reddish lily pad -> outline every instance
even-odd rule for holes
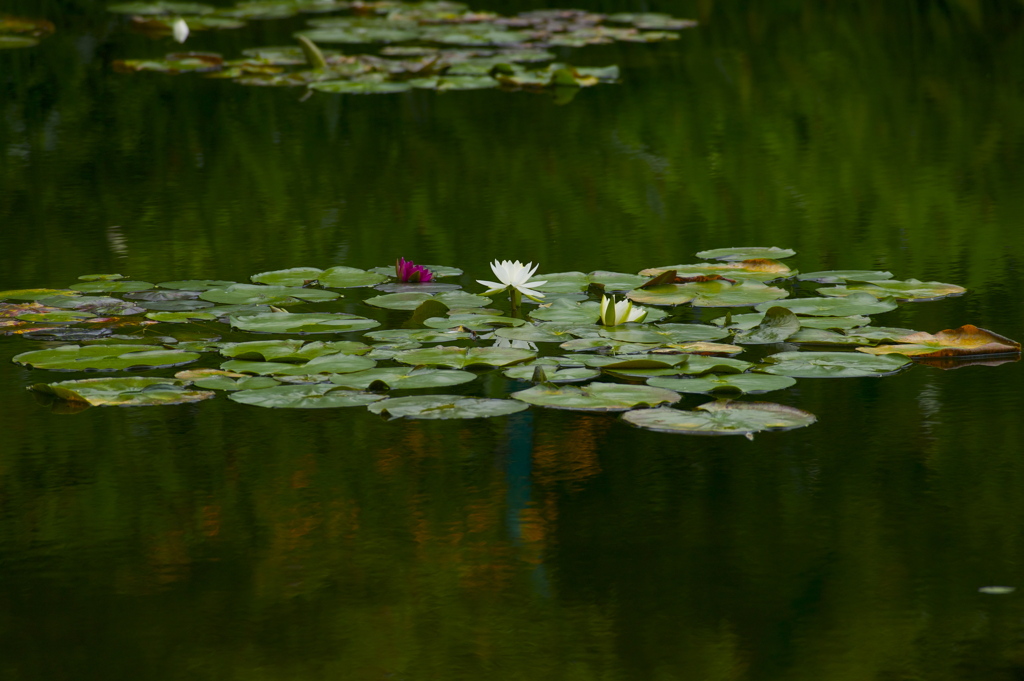
[[[1021,350],[1021,344],[993,332],[970,325],[965,325],[956,329],[943,330],[934,335],[923,332],[914,333],[896,339],[899,344],[857,348],[859,352],[877,355],[885,355],[893,353],[919,358],[972,357],[987,355],[1018,354]]]

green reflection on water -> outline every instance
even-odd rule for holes
[[[815,428],[739,442],[644,433],[608,417],[538,411],[485,423],[384,423],[362,412],[268,413],[225,402],[160,409],[93,409],[75,416],[50,416],[21,388],[46,376],[6,362],[30,344],[0,337],[0,675],[7,678],[706,679],[1012,679],[1024,664],[1019,597],[978,594],[979,586],[1020,585],[1024,507],[1019,364],[945,372],[919,367],[897,378],[802,383],[786,402],[818,414]],[[59,30],[38,47],[0,55],[0,289],[67,285],[83,272],[121,272],[142,279],[226,278],[293,266],[385,266],[398,256],[465,267],[467,283],[485,275],[493,257],[540,261],[545,272],[596,268],[623,271],[686,260],[696,250],[734,245],[792,246],[800,270],[866,268],[966,285],[967,297],[900,310],[883,323],[935,331],[971,322],[1019,339],[1024,333],[1019,262],[1024,105],[1020,2],[821,4],[777,1],[728,4],[710,1],[649,8],[703,20],[678,43],[590,48],[568,53],[579,65],[620,63],[624,84],[588,90],[562,108],[541,97],[484,92],[349,99],[250,89],[205,79],[124,77],[105,68],[110,59],[167,49],[126,32],[103,9],[72,3],[14,2],[7,11],[48,17]],[[196,42],[232,54],[252,44],[284,43],[293,26],[269,24]],[[632,3],[593,2],[589,9],[636,10]],[[536,6],[518,1],[496,8],[507,13]]]

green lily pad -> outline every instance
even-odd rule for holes
[[[475,295],[462,291],[450,291],[436,294],[420,292],[413,292],[386,294],[369,298],[364,301],[368,304],[386,309],[409,310],[415,310],[424,302],[428,300],[435,300],[450,308],[482,307],[491,304],[492,300],[484,296]]]
[[[938,300],[943,298],[963,295],[968,290],[957,285],[938,282],[923,282],[913,279],[902,281],[878,281],[871,283],[846,286],[837,286],[819,289],[818,293],[825,296],[834,296],[845,297],[861,291],[880,299],[893,297],[900,301],[921,302]]]
[[[313,384],[311,385],[284,385],[254,390],[243,390],[231,393],[229,399],[244,404],[268,408],[289,408],[308,409],[364,406],[384,399],[385,396],[348,390],[329,384]]]
[[[166,312],[188,312],[206,308],[214,308],[214,303],[206,301],[192,300],[171,300],[169,301],[144,301],[141,307],[134,307],[130,309],[141,311]]]
[[[868,325],[871,321],[870,317],[858,315],[853,316],[825,317],[806,317],[799,319],[801,328],[808,329],[846,330]],[[735,330],[747,330],[752,329],[760,324],[764,318],[765,312],[757,312],[746,314],[734,315],[712,319],[710,323],[716,325]]]
[[[387,416],[393,419],[399,418],[422,419],[459,419],[482,418],[501,416],[519,412],[528,408],[526,404],[512,400],[475,398],[455,395],[426,395],[419,396],[392,398],[373,404],[368,407],[371,412]]]
[[[334,384],[354,389],[366,390],[376,383],[382,383],[390,389],[397,390],[419,389],[454,386],[476,380],[476,374],[462,370],[400,367],[387,367],[331,376],[330,381]]]
[[[204,291],[212,289],[223,289],[237,284],[237,282],[222,280],[177,280],[159,283],[158,286],[163,289],[197,291]]]
[[[223,344],[219,352],[226,357],[248,361],[305,362],[321,356],[338,354],[363,355],[370,351],[370,346],[357,341],[317,341],[307,342],[295,339],[281,340],[253,341]]]
[[[220,70],[223,66],[223,59],[221,55],[213,53],[187,52],[185,53],[173,53],[166,55],[165,59],[117,60],[111,63],[114,70],[121,73],[154,72],[171,74],[190,73],[202,73]]]
[[[716,327],[699,324],[670,324],[633,326],[627,325],[605,328],[599,332],[601,336],[628,343],[655,343],[662,344],[717,340],[729,335],[727,331]]]
[[[324,271],[319,278],[321,285],[330,288],[354,288],[371,286],[386,281],[387,277],[374,272],[343,266],[335,266]]]
[[[368,333],[364,336],[376,341],[387,342],[406,342],[427,343],[450,342],[457,340],[472,338],[473,334],[466,332],[457,332],[447,331],[407,329],[387,329]]]
[[[158,0],[149,2],[132,2],[109,5],[107,11],[118,13],[146,16],[157,15],[201,15],[215,12],[217,8],[203,3],[183,2]]]
[[[777,260],[792,257],[796,252],[790,249],[785,249],[777,247],[733,247],[707,250],[696,253],[696,257],[704,259],[728,261],[738,261],[758,259],[770,259]]]
[[[599,270],[590,273],[588,276],[589,283],[602,287],[607,293],[624,292],[636,288],[646,282],[650,278],[638,275]]]
[[[141,281],[121,280],[97,280],[80,283],[69,287],[70,289],[85,293],[133,292],[146,290],[154,288],[155,284]]]
[[[470,76],[446,75],[426,78],[412,79],[406,82],[414,88],[441,91],[460,91],[499,88],[499,82],[490,76]]]
[[[123,377],[121,378],[98,378],[50,383],[33,384],[29,389],[35,392],[67,401],[87,403],[92,406],[147,406],[191,403],[214,397],[215,393],[204,390],[189,389],[185,382],[176,379],[139,377]]]
[[[0,50],[5,49],[16,49],[33,47],[39,44],[39,39],[27,36],[7,35],[0,35]]]
[[[487,347],[479,348],[464,348],[449,346],[437,346],[429,348],[424,348],[405,351],[396,354],[394,359],[400,363],[414,365],[436,365],[463,368],[475,365],[498,366],[506,366],[527,361],[536,357],[536,352],[524,349]]]
[[[695,307],[740,307],[751,306],[787,297],[789,293],[783,289],[766,285],[758,282],[738,282],[734,284],[726,281],[716,281],[681,284],[671,284],[643,289],[635,289],[627,293],[627,298],[640,303],[658,305],[676,305],[688,303]]]
[[[264,284],[272,286],[302,286],[309,281],[317,281],[323,273],[323,269],[308,267],[297,267],[281,270],[270,271],[252,275],[249,279],[255,284]]]
[[[212,390],[234,391],[243,390],[253,390],[269,388],[280,385],[279,381],[268,376],[244,376],[236,378],[225,375],[214,375],[192,381],[196,387]]]
[[[768,308],[763,319],[758,326],[750,330],[737,334],[733,341],[743,344],[768,344],[781,343],[801,329],[801,322],[793,312],[786,308],[777,306]]]
[[[854,315],[870,315],[895,310],[899,306],[893,298],[877,298],[869,293],[863,292],[854,292],[843,298],[803,298],[762,304],[755,307],[758,311],[763,311],[774,305],[786,308],[798,315],[815,316],[833,316],[838,317]]]
[[[382,25],[378,27],[371,26],[369,27],[353,26],[334,28],[322,28],[305,31],[300,34],[304,36],[315,43],[366,44],[402,42],[419,38],[419,32],[415,30],[403,30]]]
[[[613,383],[593,383],[581,387],[571,386],[558,387],[540,384],[522,391],[512,393],[510,397],[534,405],[560,409],[588,411],[624,411],[641,406],[652,406],[675,403],[681,399],[679,394],[665,389],[641,385],[628,385]]]
[[[92,345],[88,346],[68,345],[22,353],[13,358],[13,362],[34,368],[62,371],[102,371],[162,368],[178,366],[192,362],[199,358],[200,354],[175,350],[152,350],[136,345],[118,344],[114,345]]]
[[[555,322],[563,324],[594,324],[600,319],[600,304],[592,301],[581,303],[560,299],[531,311],[529,316],[534,320]]]
[[[658,343],[631,343],[598,337],[596,338],[582,338],[564,342],[559,347],[565,350],[576,353],[596,352],[608,355],[625,355],[650,352],[660,347]]]
[[[801,274],[796,278],[801,281],[811,281],[820,283],[835,284],[841,283],[847,281],[862,281],[860,282],[887,280],[893,277],[893,273],[886,271],[852,270],[832,270],[830,271],[820,271]]]
[[[668,30],[681,30],[697,26],[698,22],[692,20],[676,18],[666,14],[656,13],[618,13],[607,16],[609,22],[631,24],[641,29]]]
[[[307,362],[300,364],[278,361],[260,361],[230,360],[221,364],[220,368],[225,371],[260,375],[283,376],[306,376],[319,374],[348,373],[372,369],[376,364],[375,360],[361,356],[336,353],[334,354],[317,356]]]
[[[333,291],[326,291],[322,289],[285,286],[276,286],[252,284],[236,284],[222,289],[210,289],[201,293],[199,297],[203,300],[224,304],[248,305],[253,304],[283,305],[300,301],[315,302],[325,302],[339,298],[340,294]]]
[[[529,365],[515,366],[504,371],[502,375],[515,380],[558,384],[565,383],[576,383],[588,381],[600,376],[601,372],[597,369],[586,367],[576,367],[560,368],[556,366],[544,367],[535,364]],[[539,375],[537,369],[542,369]]]
[[[474,314],[458,314],[445,317],[434,317],[423,320],[423,325],[430,328],[441,329],[446,329],[460,327],[477,332],[484,332],[492,330],[497,327],[513,327],[525,325],[525,320],[505,316]]]
[[[585,325],[563,324],[548,322],[549,323],[530,324],[512,328],[500,328],[495,330],[495,336],[501,338],[531,342],[564,342],[575,337],[593,337],[598,335],[600,327],[593,325]]]
[[[639,274],[643,276],[655,277],[671,270],[676,272],[676,276],[681,278],[704,277],[712,278],[717,277],[739,281],[759,282],[765,283],[794,276],[798,273],[783,263],[769,259],[756,259],[733,262],[725,262],[684,264],[644,269]]]
[[[531,287],[546,293],[575,293],[585,291],[589,286],[589,276],[581,272],[562,272],[558,273],[537,274],[536,279],[545,281],[547,283],[541,285]]]
[[[788,376],[778,376],[760,373],[740,373],[727,375],[707,374],[697,377],[687,378],[655,377],[648,379],[647,384],[684,393],[764,393],[790,387],[796,383],[796,379]]]
[[[902,355],[890,355],[876,356],[853,352],[798,352],[777,353],[766,358],[763,366],[755,367],[753,371],[799,378],[823,378],[876,377],[897,373],[911,365],[911,360]]]
[[[700,405],[697,412],[665,408],[632,411],[622,417],[631,424],[645,429],[663,432],[699,435],[751,435],[757,432],[787,430],[808,426],[816,422],[814,414],[789,406],[772,403],[725,401]]]
[[[81,275],[77,278],[82,281],[91,281],[106,280],[108,281],[125,279],[125,276],[117,273],[113,273],[111,274],[93,274]]]
[[[603,371],[617,377],[631,379],[646,379],[658,376],[698,375],[711,374],[739,374],[754,366],[749,362],[730,358],[695,355],[677,355],[675,360],[670,364],[658,365],[658,360],[653,357],[643,360],[632,360],[612,362],[604,362],[600,365]]]
[[[410,91],[413,87],[406,82],[392,81],[367,81],[345,80],[336,80],[310,83],[309,88],[321,92],[337,94],[392,94]]]
[[[338,333],[367,330],[380,325],[377,321],[349,314],[333,313],[303,313],[272,312],[249,315],[230,316],[230,326],[240,330],[261,333]]]

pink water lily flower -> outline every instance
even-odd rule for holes
[[[395,265],[396,277],[400,283],[428,283],[432,281],[434,277],[434,273],[424,266],[418,265],[411,261],[407,261],[403,258],[398,258]]]

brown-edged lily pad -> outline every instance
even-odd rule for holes
[[[965,325],[956,329],[947,329],[934,334],[920,332],[897,338],[898,345],[885,345],[874,347],[860,347],[856,349],[860,352],[877,355],[885,355],[893,353],[918,358],[969,357],[984,355],[1017,354],[1022,350],[1020,343],[990,331],[971,325]]]

